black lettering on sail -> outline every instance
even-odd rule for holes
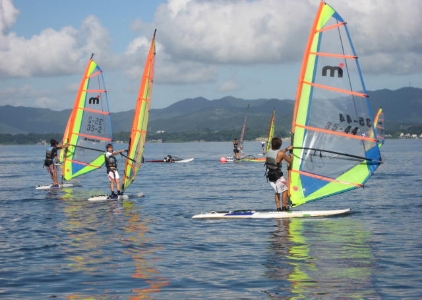
[[[324,66],[322,70],[322,76],[327,76],[327,72],[329,69],[330,73],[329,76],[332,77],[336,76],[335,75],[335,71],[337,71],[337,77],[342,78],[343,76],[343,69],[339,67],[335,66]]]
[[[91,97],[89,100],[89,104],[99,104],[99,98],[97,97]]]

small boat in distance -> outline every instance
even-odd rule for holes
[[[144,162],[155,163],[183,163],[192,162],[194,159],[195,158],[191,158],[183,159],[176,156],[168,155],[162,159],[156,160],[147,160]]]

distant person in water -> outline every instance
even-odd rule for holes
[[[265,154],[266,142],[265,143],[264,139],[261,140],[261,145],[263,153],[264,154]]]
[[[46,154],[44,162],[44,166],[47,168],[47,172],[49,173],[51,178],[53,182],[53,186],[51,187],[59,187],[58,176],[58,174],[57,169],[55,164],[58,163],[58,150],[64,148],[69,147],[66,145],[62,145],[58,143],[55,139],[51,139],[50,142],[50,147],[46,150]]]
[[[283,177],[282,166],[282,161],[285,160],[290,165],[292,161],[291,155],[285,152],[292,150],[292,146],[290,146],[284,150],[280,150],[282,144],[282,140],[278,137],[274,137],[271,141],[271,149],[267,152],[266,157],[266,174],[267,178],[275,192],[275,202],[277,211],[288,211],[289,209],[287,203],[288,197],[288,193],[287,180]],[[280,195],[282,199],[282,207],[280,207]]]
[[[235,138],[233,142],[233,151],[236,159],[240,159],[241,158],[240,153],[240,148],[238,140]]]
[[[107,170],[107,174],[110,182],[110,191],[111,189],[110,199],[118,199],[118,195],[122,195],[120,183],[120,178],[117,167],[117,160],[114,155],[120,154],[126,150],[122,150],[114,151],[113,149],[113,145],[111,144],[107,144],[106,149],[107,150],[105,154],[105,162]],[[117,195],[114,191],[114,186],[115,184],[117,191]]]
[[[168,163],[173,162],[174,162],[174,161],[171,155],[167,155],[164,159],[164,162]]]

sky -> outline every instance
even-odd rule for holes
[[[54,0],[0,0],[0,105],[39,107],[60,110],[71,108],[85,67],[92,54],[103,71],[112,112],[126,111],[134,108],[140,81],[153,32],[157,28],[155,74],[151,108],[163,108],[186,98],[204,97],[210,100],[231,96],[246,99],[294,99],[303,53],[319,0],[89,0],[58,1]],[[347,22],[360,63],[368,90],[388,89],[393,90],[407,86],[422,88],[422,0],[329,0],[328,2]]]

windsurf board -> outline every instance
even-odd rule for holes
[[[71,187],[75,186],[74,184],[70,183],[62,183],[64,184],[60,184],[59,187],[53,187],[53,184],[36,185],[38,186],[34,187],[38,190],[44,190],[55,189]]]
[[[293,210],[287,211],[265,211],[245,210],[223,211],[213,211],[192,216],[192,218],[197,219],[218,219],[227,218],[236,219],[255,218],[268,219],[272,218],[276,219],[289,218],[297,218],[318,217],[322,217],[339,215],[348,213],[352,209],[348,208],[349,209],[333,210],[307,211],[297,211]]]

